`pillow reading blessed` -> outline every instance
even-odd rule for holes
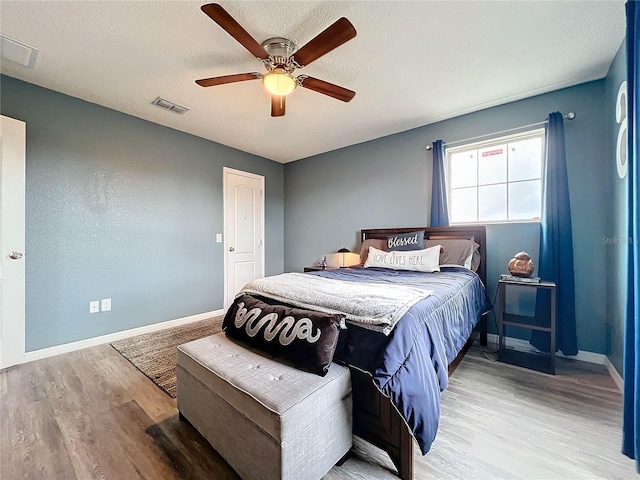
[[[338,339],[342,315],[334,315],[280,305],[270,305],[249,295],[244,294],[236,298],[224,317],[222,329],[229,337],[246,343],[253,347],[291,362],[298,368],[323,376],[327,373],[335,352]]]
[[[441,247],[438,245],[433,247],[421,250],[405,251],[395,251],[385,252],[369,246],[369,254],[364,265],[365,268],[376,267],[393,269],[398,270],[406,270],[428,272],[439,272],[439,259]]]
[[[423,248],[424,238],[424,231],[415,231],[410,233],[390,235],[387,239],[387,251],[408,251],[419,250]]]

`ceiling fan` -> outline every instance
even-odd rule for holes
[[[291,40],[279,37],[270,38],[260,44],[218,4],[212,3],[201,6],[201,10],[262,62],[267,71],[266,75],[256,72],[236,74],[196,80],[197,85],[206,87],[250,80],[261,79],[265,87],[271,94],[271,116],[276,117],[285,115],[285,99],[296,87],[300,86],[348,103],[356,95],[353,91],[325,81],[305,75],[293,76],[294,70],[304,67],[348,41],[356,36],[356,30],[347,18],[342,17],[298,50]]]

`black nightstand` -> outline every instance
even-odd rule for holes
[[[556,326],[556,283],[543,281],[536,283],[530,283],[507,280],[498,280],[498,323],[499,345],[498,357],[499,361],[556,375],[555,374]],[[548,318],[544,319],[507,313],[505,311],[505,302],[506,290],[508,286],[515,286],[533,289],[549,289],[551,297],[550,311]],[[527,329],[544,331],[550,333],[550,354],[531,353],[505,348],[505,327],[509,325]]]
[[[304,272],[307,273],[307,272],[320,271],[337,269],[340,267],[331,267],[315,266],[311,266],[309,267],[304,267]]]

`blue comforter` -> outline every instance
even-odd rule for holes
[[[342,332],[335,356],[336,360],[368,371],[379,389],[390,398],[411,429],[423,453],[427,453],[436,436],[439,422],[440,404],[440,394],[448,385],[448,365],[453,361],[464,345],[482,314],[491,309],[491,303],[479,278],[475,273],[461,267],[441,267],[441,272],[430,273],[372,268],[351,268],[321,271],[312,273],[324,277],[356,282],[369,282],[420,286],[432,290],[433,294],[422,300],[409,309],[388,336],[350,324],[346,330]]]

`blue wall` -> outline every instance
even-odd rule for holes
[[[266,176],[266,273],[270,275],[283,272],[283,165],[11,78],[1,76],[1,114],[25,121],[27,126],[26,199],[26,346],[29,351],[223,308],[223,252],[221,243],[215,243],[215,233],[223,233],[222,174],[224,165]],[[112,312],[88,314],[88,301],[111,297]]]
[[[605,115],[608,137],[608,148],[606,158],[608,174],[611,208],[608,217],[606,237],[602,241],[606,254],[607,265],[606,274],[607,295],[606,300],[606,353],[619,373],[622,375],[624,324],[626,301],[626,277],[627,267],[626,256],[628,245],[627,211],[628,177],[621,179],[617,173],[616,160],[616,147],[619,125],[616,121],[615,113],[617,96],[620,85],[626,78],[626,42],[623,42],[611,66],[605,81],[606,98]]]
[[[606,253],[601,241],[608,228],[606,219],[610,205],[607,189],[610,167],[606,134],[609,123],[604,117],[605,80],[600,80],[496,107],[301,160],[285,165],[285,271],[298,271],[325,255],[342,247],[357,248],[360,228],[415,226],[428,225],[432,158],[425,146],[435,140],[455,141],[545,120],[551,111],[576,112],[577,119],[565,122],[565,131],[573,226],[579,349],[605,353],[605,293]],[[537,263],[539,240],[539,223],[488,225],[488,288],[493,296],[499,274],[505,271],[508,260],[521,249],[529,252]],[[532,299],[523,297],[519,313],[531,313],[533,306]]]
[[[437,138],[452,141],[541,121],[552,111],[575,111],[578,117],[565,125],[574,235],[579,349],[609,354],[616,365],[621,355],[620,344],[621,320],[617,318],[622,300],[607,300],[607,292],[618,291],[619,270],[610,264],[620,253],[601,239],[616,236],[621,223],[611,217],[624,218],[617,205],[624,203],[624,192],[617,189],[612,142],[612,86],[617,77],[611,73],[606,80],[593,82],[493,108],[287,164],[280,164],[3,76],[1,105],[3,114],[27,121],[27,347],[28,351],[216,309],[222,308],[222,244],[215,244],[215,233],[222,232],[222,166],[227,166],[266,175],[266,274],[297,271],[343,246],[357,250],[360,228],[428,225],[432,155],[423,147]],[[489,225],[488,230],[488,289],[493,296],[497,278],[515,252],[526,249],[537,263],[539,234],[538,223]],[[88,300],[112,297],[113,312],[88,315]],[[532,312],[533,298],[517,294],[511,301],[522,314]],[[617,56],[611,71],[618,73],[620,60]],[[611,188],[619,199],[611,201]]]

